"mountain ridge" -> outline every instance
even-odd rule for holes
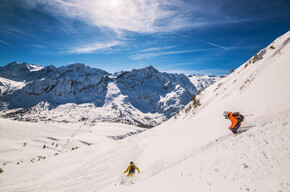
[[[76,108],[82,111],[83,115],[75,117],[75,119],[86,119],[92,122],[99,121],[121,122],[139,125],[154,126],[173,116],[192,99],[192,95],[197,93],[198,90],[188,77],[183,74],[172,74],[159,71],[152,66],[123,72],[115,76],[103,70],[87,66],[81,63],[77,63],[59,67],[57,68],[52,65],[44,67],[36,66],[25,63],[21,64],[14,62],[0,68],[0,76],[7,78],[6,70],[13,75],[12,80],[25,83],[22,87],[19,86],[9,90],[2,82],[2,88],[0,100],[2,109],[6,109],[3,116],[36,121],[42,119],[55,119],[59,121],[66,121],[62,117],[67,114],[61,113],[60,109],[67,111],[71,111]],[[43,110],[54,117],[50,117],[44,118],[45,114]],[[93,113],[85,109],[87,103]],[[29,67],[33,68],[37,68],[40,70],[29,70]],[[204,83],[210,85],[214,81]],[[45,108],[41,109],[41,106],[50,106]],[[23,108],[29,110],[23,110],[18,108]],[[74,105],[81,105],[77,107]]]

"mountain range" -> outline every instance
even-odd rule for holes
[[[182,74],[175,74],[160,72],[152,66],[139,69],[112,74],[100,69],[90,67],[83,64],[79,63],[58,67],[51,65],[46,67],[24,63],[20,64],[16,62],[13,62],[0,68],[0,104],[2,116],[17,119],[29,121],[57,121],[66,122],[70,121],[109,122],[118,122],[146,127],[151,127],[157,125],[173,116],[192,100],[193,95],[224,77],[192,75],[188,76]]]

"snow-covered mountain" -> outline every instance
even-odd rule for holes
[[[19,64],[18,62],[13,62],[3,67],[0,67],[0,76],[3,77],[13,80],[25,80],[29,78],[28,76],[30,76],[34,73],[31,72],[35,72],[40,70],[44,68],[43,67],[39,65],[34,65],[26,63]]]
[[[98,122],[106,121],[113,122],[120,122],[145,126],[154,126],[173,116],[183,107],[191,101],[192,97],[198,90],[188,77],[182,74],[174,74],[162,73],[151,66],[141,69],[118,73],[118,75],[112,75],[102,70],[89,67],[79,63],[69,65],[57,68],[53,66],[44,67],[22,63],[14,62],[0,68],[1,108],[5,110],[4,116],[13,118],[37,121],[38,120],[74,121],[85,120],[85,121]],[[212,81],[204,86],[208,86],[215,81]]]
[[[73,123],[63,124],[48,122],[41,122],[35,123],[14,121],[0,118],[0,160],[3,171],[0,175],[0,191],[74,191],[131,192],[160,191],[173,192],[179,191],[220,192],[247,192],[254,191],[258,192],[289,191],[290,181],[290,92],[289,88],[290,78],[290,30],[253,57],[221,81],[204,90],[177,115],[158,126],[121,140],[114,140],[115,137],[108,137],[118,133],[123,135],[125,129],[134,130],[126,125],[122,132],[117,124],[109,124],[100,124],[92,125],[81,123]],[[234,135],[226,128],[230,126],[230,121],[223,117],[223,111],[238,111],[245,116],[245,120],[239,130],[240,134]],[[131,160],[142,170],[140,174],[136,173],[132,179],[122,175]],[[194,105],[199,99],[200,105]]]
[[[190,75],[188,76],[190,80],[195,86],[199,91],[201,91],[205,89],[216,82],[220,81],[221,80],[227,76],[222,75],[224,76],[205,75]]]

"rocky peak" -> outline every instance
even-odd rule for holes
[[[43,68],[42,66],[38,65],[32,65],[25,62],[24,62],[21,64],[17,63],[19,62],[14,61],[14,62],[7,64],[6,66],[0,67],[0,76],[16,80],[24,80],[26,76],[29,76],[29,74],[35,71],[37,71]]]
[[[69,76],[75,78],[73,77],[80,76],[86,76],[93,75],[102,76],[109,75],[109,73],[103,70],[95,68],[92,68],[81,63],[74,63],[76,64],[72,64],[65,66],[64,66],[57,68],[57,72],[60,76],[64,75]]]

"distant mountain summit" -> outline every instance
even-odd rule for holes
[[[0,67],[0,76],[12,79],[20,80],[24,78],[30,74],[32,72],[38,71],[42,69],[43,67],[39,65],[34,65],[30,64],[23,62],[25,63],[19,64],[18,62],[14,61],[15,62],[10,63],[7,65],[3,67]]]
[[[199,90],[185,74],[172,74],[160,72],[152,66],[118,73],[115,76],[103,70],[90,67],[80,63],[73,64],[56,68],[52,66],[43,67],[38,65],[31,65],[27,63],[21,63],[14,62],[0,68],[1,83],[0,85],[1,95],[0,99],[2,112],[2,115],[19,119],[36,121],[40,120],[69,121],[83,121],[98,122],[102,121],[111,122],[119,122],[144,126],[154,126],[166,120],[174,115],[183,107],[191,101],[193,95]],[[215,82],[206,83],[207,86]]]
[[[222,76],[206,75],[189,75],[188,77],[190,80],[195,86],[198,90],[203,90],[216,82],[221,80],[227,76]]]

